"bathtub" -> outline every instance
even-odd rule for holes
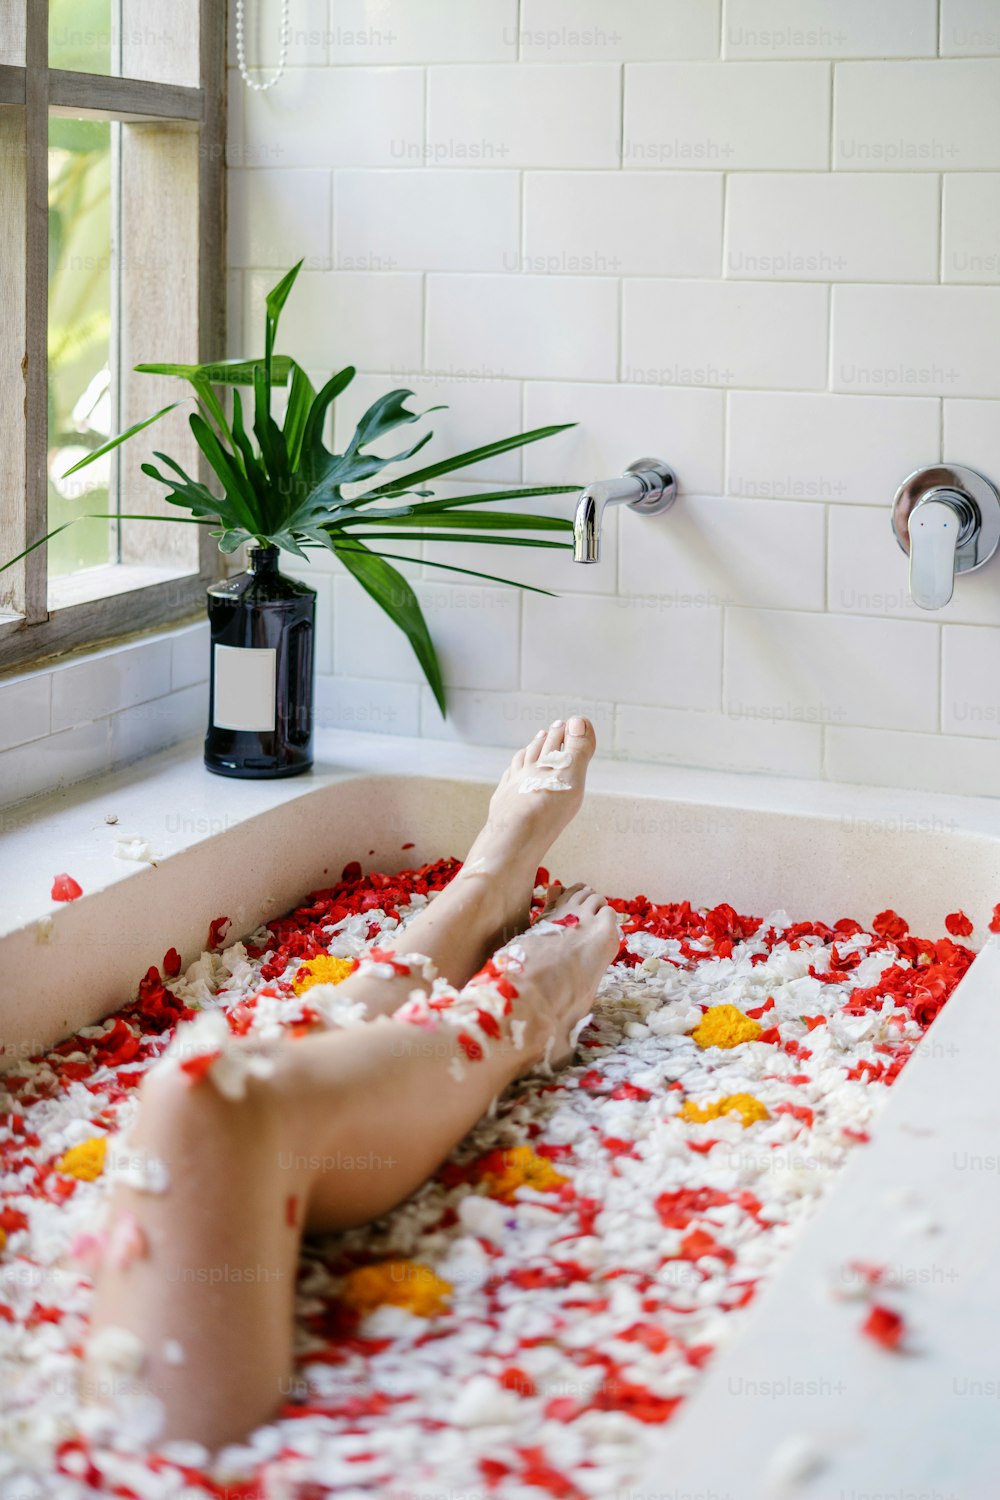
[[[635,1494],[669,1500],[801,1495],[823,1500],[920,1493],[944,1500],[978,1500],[998,1493],[1000,1369],[987,1330],[1000,1327],[1000,1285],[994,1266],[1000,1235],[1000,940],[991,937],[888,1098],[872,1144],[856,1153],[772,1280],[711,1364],[699,1390],[663,1435],[656,1463]],[[237,782],[205,774],[195,745],[180,746],[120,772],[0,815],[0,1025],[4,1067],[105,1016],[173,946],[189,961],[202,951],[209,919],[228,915],[239,934],[290,908],[304,892],[335,880],[349,858],[390,871],[444,854],[463,855],[485,813],[490,789],[509,752],[341,732],[320,736],[315,773],[284,782]],[[584,878],[609,893],[733,906],[759,916],[782,906],[794,918],[871,917],[889,904],[904,914],[915,932],[939,937],[946,913],[962,907],[982,931],[1000,894],[1000,802],[611,762],[594,764],[586,809],[552,850],[548,865],[563,877]],[[901,1284],[913,1353],[889,1355],[860,1336],[861,1304],[832,1294],[851,1260],[883,1264]],[[70,872],[85,889],[81,900],[56,907],[49,898],[53,875]],[[134,838],[147,859],[121,859]]]

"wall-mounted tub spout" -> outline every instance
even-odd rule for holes
[[[676,478],[671,468],[658,459],[644,458],[631,463],[621,477],[591,484],[582,491],[577,502],[574,526],[574,560],[579,563],[596,563],[600,557],[600,537],[603,514],[608,505],[625,504],[644,515],[658,515],[667,510],[676,498],[677,489]]]
[[[1000,543],[1000,494],[993,484],[976,471],[961,465],[939,465],[915,471],[902,483],[893,501],[892,524],[898,544],[910,556],[909,579],[911,598],[919,607],[929,610],[942,609],[951,599],[957,574],[977,569],[992,557]]]

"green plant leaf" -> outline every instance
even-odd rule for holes
[[[415,394],[411,390],[398,389],[390,391],[375,401],[362,416],[345,452],[354,453],[400,425],[417,421],[432,411],[446,409],[442,406],[432,407],[423,412],[413,412],[406,409],[405,402]]]
[[[396,494],[414,483],[419,483],[541,440],[572,428],[576,423],[565,423],[536,429],[488,444],[430,465],[423,469],[401,476],[360,498],[367,499],[375,496]]]
[[[285,447],[287,452],[289,470],[294,472],[298,466],[307,418],[316,394],[311,382],[305,372],[297,363],[294,367],[283,429]]]
[[[336,554],[369,595],[406,634],[442,713],[446,712],[445,691],[439,663],[419,601],[407,580],[381,556],[364,547],[352,538],[349,544],[333,542]]]
[[[255,367],[263,364],[263,359],[248,360],[240,358],[197,365],[170,363],[145,363],[134,366],[135,372],[174,376],[192,381],[198,376],[215,385],[253,386]],[[272,355],[272,385],[285,385],[295,365],[295,361],[287,355]]]
[[[112,451],[138,433],[151,425],[182,404],[179,400],[161,409],[150,417],[137,423],[91,452],[64,472],[63,478],[85,467],[104,455]]]
[[[190,426],[198,444],[225,489],[227,499],[237,515],[241,525],[252,535],[266,534],[257,511],[254,494],[241,468],[222,447],[212,430],[198,413],[192,413],[189,419]]]
[[[477,543],[499,546],[515,546],[564,550],[572,550],[573,544],[544,539],[483,534],[469,534],[432,531],[408,532],[404,530],[400,532],[388,531],[345,532],[351,541],[376,539],[414,541],[453,542],[466,544]]]
[[[424,528],[437,526],[502,529],[555,530],[564,531],[573,530],[574,524],[572,518],[524,513],[482,511],[428,510],[415,506],[410,514],[404,511],[369,511],[352,513],[337,524],[346,526],[391,524]]]
[[[265,377],[268,393],[273,382],[272,375],[272,360],[276,335],[281,312],[303,265],[301,258],[266,295],[265,302],[266,313],[265,320]]]

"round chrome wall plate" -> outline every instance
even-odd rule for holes
[[[671,468],[660,460],[653,458],[642,458],[628,465],[624,472],[640,479],[646,487],[644,493],[636,499],[628,502],[629,508],[647,515],[661,514],[671,507],[677,495],[676,477]]]
[[[940,499],[954,504],[965,520],[955,556],[955,573],[973,571],[989,560],[1000,545],[1000,494],[990,480],[975,470],[963,465],[943,464],[919,469],[906,478],[896,493],[892,509],[892,526],[898,544],[905,553],[910,553],[909,518],[917,504],[938,492]]]

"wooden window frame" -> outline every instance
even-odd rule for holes
[[[198,192],[197,344],[200,361],[222,357],[225,351],[225,284],[226,6],[218,0],[198,0],[199,80],[197,87],[49,68],[48,0],[23,0],[23,63],[0,65],[0,267],[14,261],[14,278],[0,276],[0,357],[5,365],[23,343],[22,369],[0,371],[0,560],[15,554],[46,534],[48,501],[47,459],[48,209],[48,130],[50,109],[61,107],[126,121],[189,122],[199,129]],[[0,672],[39,664],[45,658],[106,642],[190,617],[203,605],[206,586],[222,574],[220,555],[206,528],[198,528],[198,571],[49,610],[47,546],[39,546],[0,578]],[[23,246],[21,281],[15,260],[18,244]],[[14,34],[21,14],[6,24]],[[24,402],[9,399],[17,390]]]

